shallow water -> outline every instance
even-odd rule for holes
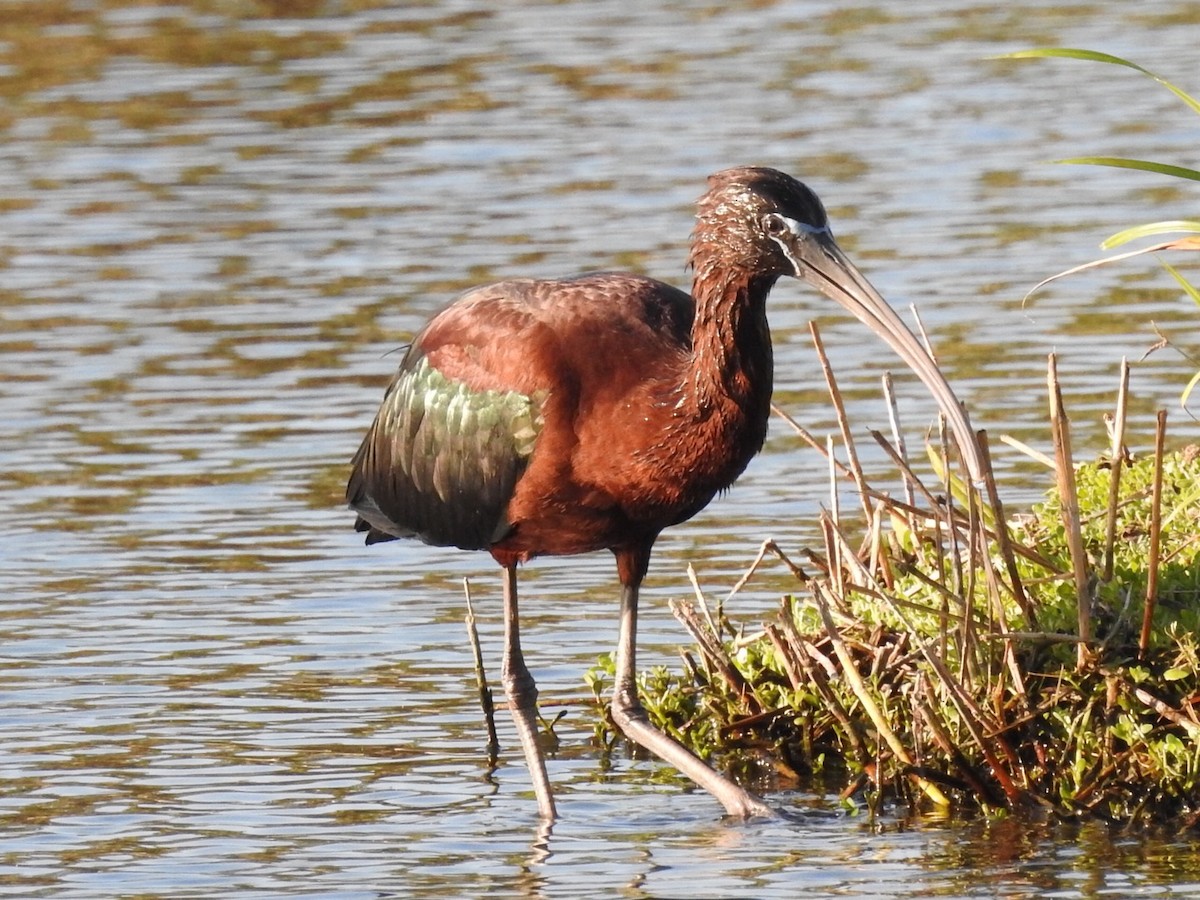
[[[461,578],[471,576],[490,671],[499,661],[498,580],[488,558],[400,543],[365,549],[339,502],[347,464],[405,342],[428,314],[467,286],[510,275],[558,275],[589,268],[634,268],[682,284],[692,204],[708,172],[743,161],[774,164],[810,181],[826,201],[842,244],[897,307],[916,303],[946,371],[980,426],[1045,448],[1045,354],[1057,349],[1081,456],[1100,453],[1120,356],[1138,357],[1155,339],[1150,322],[1186,341],[1197,314],[1153,262],[1132,262],[1056,284],[1022,307],[1021,296],[1043,276],[1094,257],[1098,241],[1129,223],[1194,215],[1194,194],[1147,174],[1050,166],[1048,159],[1096,153],[1195,163],[1196,121],[1172,96],[1131,72],[1068,62],[994,62],[987,56],[1036,44],[1095,47],[1137,59],[1194,90],[1196,10],[1184,0],[1123,5],[866,4],[835,12],[818,3],[557,4],[192,2],[168,5],[54,1],[4,4],[0,18],[0,576],[0,893],[12,896],[675,896],[809,896],[1068,897],[1200,894],[1196,841],[1009,822],[867,821],[835,814],[837,803],[814,788],[773,796],[778,806],[807,812],[795,822],[726,824],[715,804],[651,762],[607,756],[592,745],[582,674],[615,641],[615,572],[605,556],[538,562],[523,572],[525,649],[549,709],[566,709],[551,767],[564,819],[544,834],[506,721],[501,768],[489,772],[462,623]],[[686,563],[720,596],[769,534],[791,549],[813,539],[814,509],[828,495],[822,458],[780,427],[736,489],[662,540],[643,603],[642,664],[671,663],[685,636],[666,610],[666,598],[687,593]],[[877,379],[894,367],[914,447],[933,410],[923,391],[856,324],[789,281],[772,295],[779,403],[818,436],[835,428],[806,326],[817,315],[854,424],[886,427]],[[1155,406],[1174,406],[1190,369],[1164,350],[1135,365],[1131,444],[1145,447]],[[766,570],[733,602],[731,612],[753,624],[792,586],[783,572]],[[1043,490],[1035,464],[1004,446],[995,451],[1010,504]],[[1185,442],[1196,429],[1173,412],[1172,436]]]

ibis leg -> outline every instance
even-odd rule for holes
[[[773,811],[760,799],[717,772],[686,748],[651,724],[638,698],[635,678],[637,613],[639,579],[627,582],[623,579],[620,614],[620,627],[616,666],[616,680],[612,702],[612,715],[615,723],[627,737],[670,764],[710,793],[721,803],[729,815],[744,818],[755,816],[774,816]]]
[[[504,612],[505,644],[502,668],[502,682],[533,784],[541,816],[549,821],[556,817],[556,810],[544,759],[538,741],[538,728],[536,707],[537,687],[525,664],[520,646],[516,575],[516,565],[504,566]]]

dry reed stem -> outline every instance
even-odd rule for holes
[[[965,581],[962,565],[962,555],[959,542],[960,532],[954,527],[955,517],[955,507],[953,489],[953,478],[949,461],[949,441],[946,429],[946,420],[943,413],[938,420],[942,462],[941,471],[945,503],[941,506],[950,546],[948,557],[949,570],[953,576],[953,589],[965,599],[970,597],[970,587]],[[971,626],[970,617],[963,617],[961,633],[962,637],[961,654],[963,661],[963,676],[967,677],[970,661],[973,655],[971,648]],[[970,536],[974,533],[975,523],[971,520],[968,509],[967,531],[968,547],[974,546]],[[970,561],[974,562],[974,552]],[[946,646],[943,642],[943,655]]]
[[[486,748],[490,767],[496,765],[500,747],[495,723],[493,695],[487,683],[482,654],[472,603],[469,580],[464,577],[463,582],[467,611],[465,622],[473,655],[475,674],[480,702],[485,718],[485,723],[488,737]]]
[[[771,410],[794,430],[800,438],[824,456],[828,455],[826,448],[823,444],[792,417],[772,402]],[[841,474],[848,478],[853,478],[850,469],[839,461],[834,461]]]
[[[1063,520],[1071,558],[1077,599],[1078,634],[1081,640],[1077,647],[1077,670],[1082,670],[1087,665],[1089,654],[1087,644],[1091,639],[1090,609],[1091,605],[1091,593],[1088,575],[1088,562],[1083,542],[1070,439],[1069,419],[1066,414],[1057,370],[1056,355],[1050,354],[1048,360],[1048,386],[1051,426],[1055,451],[1056,471]]]
[[[693,565],[689,562],[686,570],[689,581],[692,585],[695,596],[707,623],[713,634],[720,641],[721,631],[711,613],[706,599],[698,582],[698,577]],[[721,612],[719,608],[718,613],[718,621],[721,617]]]
[[[918,308],[915,304],[910,304],[909,309],[913,316],[917,329],[917,333],[919,336],[926,352],[935,365],[937,364],[937,358],[920,315]]]
[[[1104,581],[1110,581],[1113,576],[1116,521],[1118,506],[1120,480],[1125,456],[1124,437],[1127,418],[1127,405],[1130,374],[1127,358],[1122,357],[1116,406],[1111,429],[1111,465],[1105,536],[1105,547],[1103,577]]]
[[[936,609],[920,606],[917,602],[892,598],[894,602],[904,607],[927,613],[937,613],[940,621],[939,634],[943,637],[950,632],[952,626],[956,628],[960,627],[964,616],[973,614],[964,599],[955,593],[945,584],[929,576],[917,569],[912,568],[905,571],[905,576],[913,578],[930,589],[938,596],[942,598],[942,605]],[[944,642],[940,649],[940,656],[946,657],[946,648]],[[959,611],[952,611],[950,607],[952,601]]]
[[[908,767],[914,766],[914,762],[906,747],[891,728],[859,674],[853,658],[829,612],[825,594],[829,589],[827,585],[816,583],[812,587],[822,621],[842,667],[842,675],[872,722],[880,736],[897,758]],[[949,806],[949,800],[938,787],[915,773],[908,774],[931,802],[941,806]]]
[[[847,462],[856,485],[859,495],[863,500],[863,511],[868,521],[870,517],[870,509],[865,497],[866,480],[858,459],[855,444],[837,381],[825,351],[818,327],[815,321],[809,321],[810,331],[835,412],[841,435],[847,454]],[[832,446],[828,451],[833,455]]]
[[[825,673],[813,663],[804,641],[796,630],[785,600],[780,618],[783,628],[769,623],[765,629],[768,636],[781,655],[793,687],[798,690],[810,684],[821,698],[823,706],[839,724],[846,739],[850,744],[857,761],[865,767],[870,761],[870,755],[857,723],[851,718],[830,686]]]
[[[870,547],[867,557],[871,570],[880,572],[885,583],[890,590],[895,584],[895,576],[891,557],[888,551],[888,542],[884,534],[883,524],[887,506],[881,501],[876,501],[872,508],[873,512],[868,534]]]
[[[908,463],[882,433],[873,429],[868,432],[889,456],[893,462],[900,470],[903,476],[928,502],[931,508],[940,511],[936,513],[928,513],[912,507],[915,501],[911,498],[907,499],[906,507],[921,515],[930,518],[940,516],[943,505],[912,470]],[[884,494],[879,493],[867,485],[865,489],[868,496],[885,499],[891,504],[900,508],[900,501],[896,501]]]
[[[1075,635],[1052,632],[1043,632],[1011,631],[1002,633],[983,635],[984,639],[995,641],[1022,641],[1044,643],[1078,643],[1082,640]]]
[[[1141,687],[1133,687],[1132,692],[1140,701],[1174,724],[1184,729],[1193,740],[1200,740],[1200,725],[1150,693]]]
[[[958,532],[950,531],[952,572],[954,576],[954,584],[969,605],[975,596],[976,574],[979,557],[976,540],[981,528],[974,492],[968,492],[966,544],[969,565],[963,568],[962,553],[958,546]],[[961,636],[959,650],[960,663],[959,680],[965,685],[974,681],[979,654],[978,631],[975,614],[963,617],[959,632]],[[947,466],[945,475],[947,487],[947,509],[951,512],[952,497],[950,483],[952,477]],[[942,421],[942,441],[947,440]]]
[[[994,804],[998,803],[992,792],[987,786],[985,780],[973,767],[951,737],[944,723],[936,711],[936,697],[932,683],[927,681],[924,685],[925,697],[918,696],[913,699],[935,742],[949,758],[961,776],[975,794],[985,802]]]
[[[902,464],[903,482],[906,502],[912,504],[914,500],[912,476],[908,463],[908,456],[906,444],[900,421],[891,372],[885,371],[882,377],[883,391],[888,408],[890,425],[897,455]]]
[[[1018,439],[1004,433],[1000,438],[1001,442],[1017,450],[1026,456],[1043,465],[1052,471],[1054,470],[1055,466],[1053,459],[1045,454],[1031,447]]]
[[[979,430],[977,436],[984,465],[985,485],[989,502],[995,521],[994,534],[1010,580],[1007,586],[1030,626],[1036,626],[1036,617],[1032,606],[1024,590],[1016,562],[1013,546],[995,477],[990,450],[990,444],[986,430]]]
[[[722,677],[734,693],[745,705],[753,716],[763,712],[765,707],[752,686],[742,675],[726,654],[718,634],[705,628],[697,616],[694,606],[688,601],[671,600],[669,605],[672,612],[692,636],[705,659]]]
[[[752,562],[721,602],[720,607],[731,600],[749,581],[762,565],[768,553],[772,554],[788,568],[791,573],[803,585],[810,581],[810,576],[798,565],[793,562],[781,549],[773,539],[767,539],[762,542]]]
[[[799,655],[788,646],[785,637],[776,623],[764,623],[764,632],[775,647],[782,661],[791,686],[795,690],[799,690],[812,680],[807,678],[806,673],[802,675],[802,667],[799,660]],[[781,622],[788,614],[787,602],[785,598],[781,615]]]
[[[1144,659],[1148,650],[1153,617],[1157,599],[1158,570],[1161,555],[1162,490],[1165,438],[1167,417],[1166,410],[1160,409],[1157,414],[1155,437],[1153,484],[1152,494],[1146,595],[1139,641],[1139,659]]]
[[[825,541],[825,550],[829,568],[829,576],[834,583],[837,597],[845,597],[844,569],[841,559],[841,545],[833,540],[832,532],[825,523],[831,522],[836,529],[840,520],[840,505],[835,475],[831,466],[829,474],[830,480],[830,510],[821,516],[823,537]],[[831,435],[827,439],[830,459],[833,460],[833,439]]]

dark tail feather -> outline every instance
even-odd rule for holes
[[[365,540],[366,545],[371,545],[377,543],[398,540],[397,536],[386,533],[374,528],[374,527],[359,515],[356,519],[354,528],[358,532],[367,532],[366,542]]]

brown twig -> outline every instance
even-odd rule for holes
[[[869,503],[865,497],[866,481],[857,456],[856,448],[838,385],[824,348],[816,322],[810,321],[809,328],[832,402],[847,455],[847,461],[863,504],[864,515],[869,519],[870,515]],[[832,458],[832,447],[829,451]]]
[[[686,601],[672,600],[669,605],[677,620],[689,631],[706,660],[721,676],[733,691],[745,704],[748,711],[752,714],[758,714],[764,710],[764,706],[755,693],[753,685],[749,684],[729,658],[717,635],[703,625],[698,617],[693,604]]]
[[[1081,640],[1077,647],[1077,669],[1084,669],[1089,657],[1087,643],[1091,638],[1091,593],[1088,574],[1088,561],[1083,543],[1070,437],[1069,420],[1065,411],[1057,369],[1056,354],[1050,354],[1048,361],[1048,388],[1050,404],[1050,416],[1056,463],[1056,473],[1064,526],[1066,532],[1076,588],[1077,602],[1078,634]]]
[[[1167,417],[1166,410],[1158,410],[1155,437],[1154,466],[1150,529],[1150,543],[1147,564],[1147,585],[1141,630],[1139,640],[1139,659],[1144,659],[1149,648],[1151,629],[1157,598],[1158,572],[1161,553],[1162,493],[1165,436]]]
[[[771,410],[791,427],[803,441],[823,455],[828,455],[825,445],[802,426],[792,417],[776,405],[772,403]],[[849,468],[839,461],[834,461],[841,474],[848,478],[853,477]]]
[[[841,673],[847,684],[861,705],[883,741],[903,764],[910,767],[915,764],[906,747],[893,730],[860,676],[852,656],[830,614],[825,594],[829,589],[827,585],[814,582],[813,593],[825,628],[841,665]],[[931,801],[940,806],[949,806],[949,801],[937,786],[919,776],[913,775],[919,787]]]
[[[474,659],[474,667],[480,702],[484,715],[488,737],[486,746],[489,766],[495,766],[498,758],[499,742],[495,723],[493,695],[488,685],[482,658],[482,653],[472,603],[469,580],[464,577],[463,584],[467,609],[465,621]]]
[[[1120,480],[1125,456],[1124,437],[1127,415],[1127,405],[1129,381],[1129,366],[1126,358],[1122,357],[1120,369],[1118,393],[1115,412],[1113,418],[1111,440],[1111,461],[1110,478],[1105,535],[1105,548],[1103,578],[1106,582],[1112,580],[1114,568],[1114,551]]]

